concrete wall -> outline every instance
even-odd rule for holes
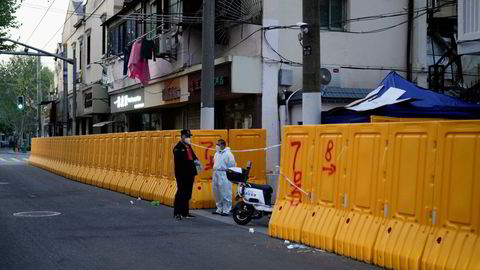
[[[344,66],[395,69],[406,70],[406,55],[407,23],[381,33],[359,34],[344,32],[321,31],[321,65]],[[358,1],[348,0],[347,5],[347,19],[357,18],[382,14],[406,11],[408,0],[370,0]],[[427,27],[426,20],[426,15],[414,19],[413,69],[417,71],[426,71],[414,73],[413,79],[418,82],[420,86],[426,86],[426,73],[427,69],[426,58],[426,31]],[[390,72],[386,70],[359,70],[342,68],[342,87],[363,88],[373,88]],[[301,1],[293,0],[265,0],[265,5],[272,9],[272,13],[281,25],[291,25],[302,21],[302,8]],[[281,30],[279,38],[279,52],[288,59],[298,62],[302,62],[302,51],[297,38],[298,30]],[[374,30],[398,24],[407,20],[407,15],[383,19],[357,22],[351,22],[347,27],[347,31],[361,32]],[[295,89],[301,88],[302,82],[302,69],[285,66],[282,67],[294,70],[294,85],[290,88]],[[421,0],[415,0],[415,9],[425,7],[427,1]]]

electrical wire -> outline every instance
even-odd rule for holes
[[[57,0],[53,0],[49,7],[47,9],[44,13],[40,20],[37,24],[33,31],[32,31],[30,35],[24,43],[28,44],[29,41],[41,23],[45,17],[48,13],[51,8],[55,2]]]
[[[43,49],[48,46],[53,39],[58,33],[60,30],[64,28],[66,24],[73,15],[74,13],[75,15],[79,7],[83,7],[80,5],[78,5],[75,9],[60,27],[49,40],[42,48]]]

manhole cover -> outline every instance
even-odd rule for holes
[[[51,211],[30,211],[28,212],[22,212],[14,213],[13,216],[20,217],[48,217],[60,215],[62,213]]]

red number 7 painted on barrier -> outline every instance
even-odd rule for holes
[[[213,169],[214,162],[213,161],[213,155],[209,155],[208,152],[213,150],[208,150],[213,148],[214,144],[214,143],[209,141],[207,142],[200,142],[201,145],[205,145],[205,146],[210,149],[205,149],[205,153],[204,155],[205,161],[209,162],[206,165],[205,163],[205,168],[203,169],[207,170],[205,171]]]
[[[293,165],[293,180],[294,184],[298,187],[294,187],[290,195],[291,195],[293,199],[291,202],[292,205],[295,206],[299,205],[301,202],[301,193],[299,189],[297,188],[301,188],[302,176],[302,172],[300,171],[296,171],[296,164],[298,153],[301,147],[301,142],[299,141],[293,141],[292,143],[291,141],[291,146],[296,148],[295,151]]]

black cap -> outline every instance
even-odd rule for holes
[[[181,131],[181,136],[185,136],[184,135],[188,137],[191,137],[192,135],[191,130],[187,129],[185,129]]]

